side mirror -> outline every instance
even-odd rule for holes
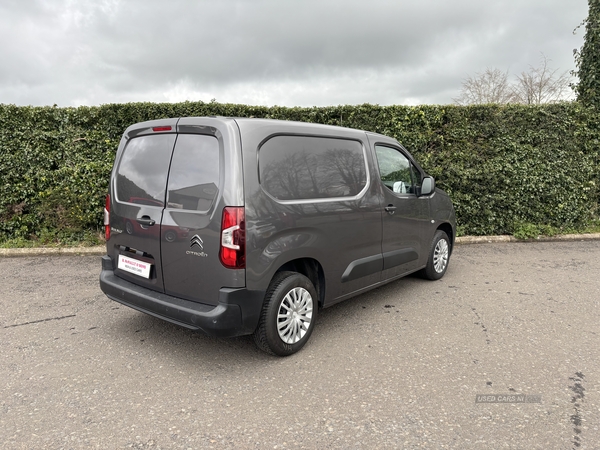
[[[423,178],[422,182],[420,195],[423,196],[431,195],[435,190],[435,181],[432,177],[428,176],[427,176]]]

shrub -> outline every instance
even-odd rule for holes
[[[186,102],[177,104],[136,103],[73,108],[0,106],[0,241],[33,239],[54,234],[64,240],[101,230],[103,205],[115,152],[124,129],[135,122],[168,117],[220,115],[243,117],[259,117],[340,125],[386,134],[399,140],[450,195],[456,208],[460,234],[484,235],[493,234],[527,234],[534,230],[572,230],[585,227],[598,217],[600,133],[598,112],[577,103],[567,103],[539,106],[506,105],[450,106],[388,106],[368,105],[301,108],[269,107],[197,102]]]

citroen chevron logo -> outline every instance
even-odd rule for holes
[[[194,248],[192,247],[197,246],[202,250],[203,250],[203,241],[198,234],[197,234],[193,236],[190,241],[190,248]]]

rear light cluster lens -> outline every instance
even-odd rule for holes
[[[107,241],[110,239],[110,194],[107,194],[105,202],[104,215],[105,237]]]
[[[223,211],[221,231],[221,239],[220,258],[221,262],[225,267],[235,269],[241,269],[245,268],[245,214],[244,207],[225,207]]]

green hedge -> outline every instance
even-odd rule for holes
[[[594,109],[587,109],[576,103],[535,106],[512,105],[387,107],[372,105],[302,108],[267,107],[197,102],[175,104],[135,103],[73,108],[0,106],[0,242],[15,239],[39,239],[45,235],[59,239],[75,239],[83,233],[101,229],[102,211],[110,170],[121,134],[132,123],[156,118],[213,115],[283,119],[339,125],[378,132],[395,137],[407,147],[421,164],[451,196],[457,212],[460,235],[516,234],[525,227],[551,227],[568,230],[586,227],[598,217],[600,133],[599,116]]]

